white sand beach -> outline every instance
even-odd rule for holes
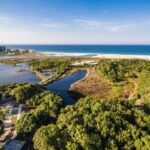
[[[131,55],[115,54],[100,54],[84,53],[71,53],[55,52],[39,52],[39,54],[47,57],[85,57],[100,58],[106,58],[121,59],[137,59],[150,60],[150,55]]]
[[[150,55],[128,55],[114,54],[99,54],[95,56],[92,57],[97,58],[108,58],[121,59],[137,59],[150,60]]]
[[[69,57],[74,56],[72,57],[86,56],[96,56],[96,54],[82,53],[73,53],[59,52],[37,52],[41,55],[48,56],[61,57]]]

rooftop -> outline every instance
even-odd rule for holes
[[[11,140],[10,140],[5,144],[4,149],[5,150],[21,150],[24,146],[26,142],[24,141],[22,141],[13,139]]]

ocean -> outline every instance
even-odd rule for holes
[[[95,54],[115,54],[132,55],[150,55],[150,45],[7,45],[7,48],[13,48],[28,49],[32,49],[37,52],[54,52],[71,53],[78,53]]]

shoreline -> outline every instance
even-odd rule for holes
[[[64,58],[62,57],[82,58],[90,57],[91,58],[95,58],[112,59],[138,59],[149,60],[150,62],[150,55],[139,55],[131,54],[133,55],[127,54],[107,54],[91,53],[79,53],[71,52],[73,53],[63,52],[35,52],[35,53],[34,57],[33,55],[29,55],[27,56],[23,55],[5,56],[0,55],[0,60],[3,59],[10,59],[17,58],[15,59],[24,58],[50,58],[54,57],[58,58],[56,57],[62,58],[60,57]]]
[[[89,74],[89,70],[87,69],[82,69],[87,71],[85,76],[81,79],[71,84],[68,90],[68,92],[70,88],[71,89],[74,85],[75,84],[80,82],[86,78],[87,78],[87,77]],[[77,71],[79,71],[78,69]]]
[[[84,57],[99,58],[106,58],[121,59],[137,59],[150,60],[150,55],[135,55],[119,54],[98,54],[94,53],[96,54],[92,53],[74,53],[58,52],[37,52],[37,54],[39,54],[43,56],[52,57]]]

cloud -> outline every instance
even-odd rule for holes
[[[12,31],[1,31],[0,29],[0,35],[8,35],[12,34],[17,35],[15,34],[19,35],[17,34],[21,35],[28,34],[32,34],[36,32],[24,31],[14,31],[16,30]]]
[[[65,27],[65,24],[63,23],[41,23],[43,24],[39,24],[39,26],[49,28],[55,28],[60,29]]]
[[[76,19],[73,21],[77,23],[80,25],[85,28],[90,29],[99,30],[103,30],[111,32],[118,32],[127,28],[130,28],[134,26],[134,24],[122,24],[111,22],[94,21],[92,20]]]
[[[107,25],[103,26],[104,29],[111,32],[118,32],[127,28],[131,28],[130,27],[129,25],[123,25],[111,24],[107,24],[109,25],[105,24]]]

